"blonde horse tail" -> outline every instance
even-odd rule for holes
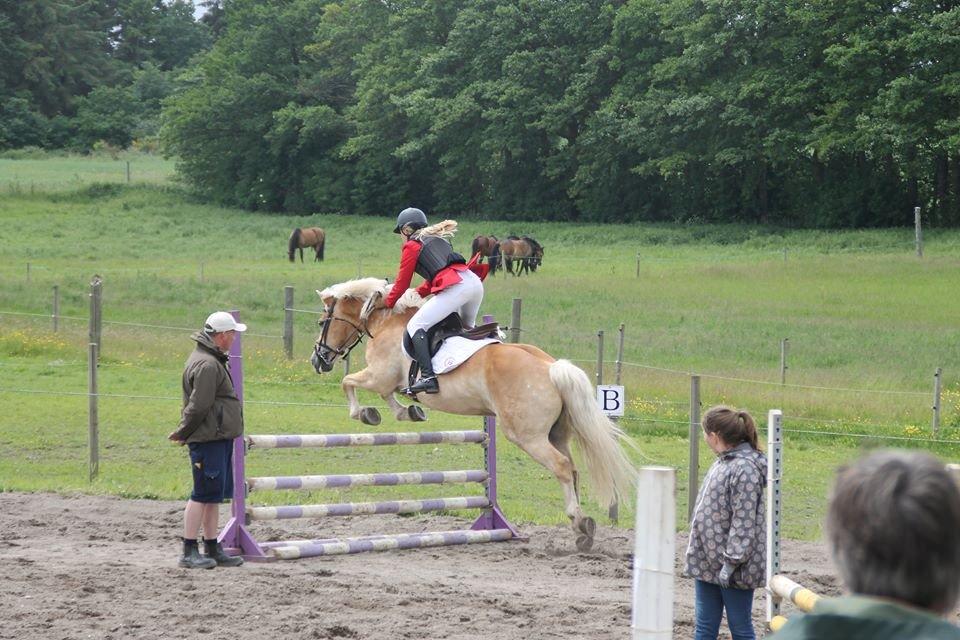
[[[633,444],[627,435],[598,408],[594,389],[586,373],[581,369],[566,360],[558,360],[550,365],[549,372],[550,379],[559,391],[563,402],[560,423],[572,431],[588,474],[591,493],[602,507],[608,507],[616,501],[622,502],[632,496],[636,482],[636,469],[622,449],[622,444]]]

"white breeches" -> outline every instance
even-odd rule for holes
[[[462,280],[458,283],[448,287],[430,297],[408,322],[406,329],[411,337],[420,329],[427,330],[454,312],[458,313],[464,326],[469,329],[476,325],[477,316],[483,297],[483,285],[479,277],[469,269],[458,272]]]

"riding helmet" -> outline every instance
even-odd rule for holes
[[[427,226],[428,222],[425,213],[420,209],[409,207],[400,212],[397,219],[397,223],[393,233],[399,234],[403,227],[409,225],[415,228],[422,228]]]

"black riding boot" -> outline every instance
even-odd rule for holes
[[[217,566],[216,560],[210,558],[201,556],[199,552],[198,544],[196,539],[187,539],[183,538],[183,554],[179,562],[179,566],[185,568],[198,568],[211,569]]]
[[[421,329],[416,331],[412,337],[414,352],[420,371],[420,377],[412,386],[405,390],[406,394],[411,396],[420,393],[435,394],[439,392],[439,384],[433,370],[431,357],[429,351],[429,342],[426,330]]]
[[[215,540],[204,540],[206,557],[214,560],[217,566],[229,567],[233,567],[242,565],[244,561],[242,557],[226,555],[220,543]]]

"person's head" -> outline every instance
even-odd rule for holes
[[[405,239],[418,230],[428,225],[427,217],[423,211],[417,208],[409,207],[399,213],[394,231],[394,233],[401,234]]]
[[[204,325],[204,331],[221,351],[225,353],[229,352],[235,338],[236,332],[245,332],[247,328],[246,324],[238,323],[230,313],[221,311],[210,314],[207,318]]]
[[[753,449],[759,450],[756,426],[751,415],[745,411],[741,411],[725,406],[714,406],[704,414],[701,423],[706,441],[713,451],[717,453],[735,447],[744,442],[748,442]]]
[[[834,562],[845,585],[852,593],[892,599],[939,613],[951,612],[960,594],[960,490],[941,462],[928,454],[902,451],[880,451],[867,456],[839,470],[830,500],[826,524],[827,536]]]

